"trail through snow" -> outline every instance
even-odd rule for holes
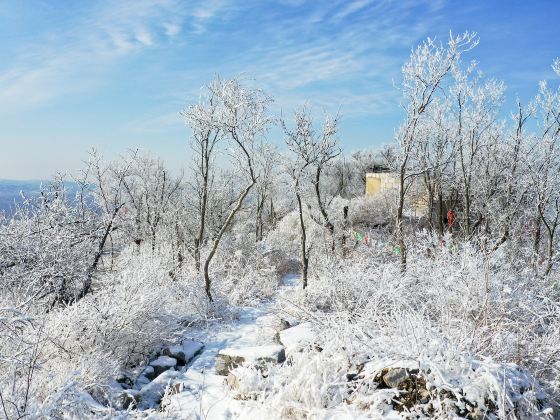
[[[215,374],[216,355],[224,348],[238,348],[273,344],[275,331],[271,326],[279,320],[280,315],[275,313],[276,303],[282,298],[287,298],[294,293],[299,283],[299,277],[295,275],[288,275],[284,279],[274,297],[257,308],[249,307],[241,309],[239,320],[223,324],[211,324],[207,328],[196,331],[188,337],[204,343],[204,351],[180,373],[175,382],[182,384],[182,391],[174,395],[167,396],[164,400],[161,411],[150,410],[145,412],[136,412],[137,417],[160,419],[239,419],[251,417],[252,408],[248,407],[246,402],[237,400],[232,397],[225,382],[226,377]]]

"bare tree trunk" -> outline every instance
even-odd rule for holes
[[[443,236],[444,227],[443,224],[443,215],[444,209],[443,196],[441,184],[438,189],[438,194],[437,192],[438,200],[438,207],[437,222],[438,232],[440,236]]]
[[[270,196],[270,204],[269,225],[269,229],[273,228],[276,226],[277,218],[276,212],[274,208],[272,193]]]
[[[343,207],[343,230],[341,242],[342,254],[342,258],[346,258],[348,254],[347,243],[347,234],[349,225],[348,220],[348,215],[349,207],[348,205]]]
[[[433,222],[434,204],[434,196],[433,189],[431,186],[428,191],[428,198],[429,202],[428,211],[428,227],[430,232],[433,232],[434,228]]]
[[[305,224],[303,216],[303,209],[301,197],[296,186],[296,196],[298,204],[299,216],[301,233],[300,237],[301,251],[301,259],[302,277],[303,289],[307,288],[308,280],[308,272],[309,258],[307,254],[306,235],[306,231]]]
[[[554,241],[555,233],[557,228],[559,216],[558,209],[558,202],[557,204],[556,215],[554,219],[550,221],[547,221],[541,208],[539,208],[540,212],[541,219],[546,228],[547,234],[547,262],[544,274],[546,276],[550,273],[553,265],[554,245]]]
[[[541,221],[540,214],[538,213],[535,219],[535,228],[533,244],[533,252],[534,264],[535,270],[538,270],[538,266],[540,253],[541,233]]]
[[[257,199],[256,213],[255,228],[255,238],[256,242],[262,241],[263,237],[263,228],[264,224],[263,219],[263,215],[266,197],[264,194],[259,193]]]
[[[202,197],[200,211],[200,217],[198,234],[194,241],[194,251],[195,269],[200,273],[201,261],[201,249],[204,238],[206,218],[207,207],[208,193],[208,174],[206,171],[203,177],[203,186]]]
[[[87,295],[91,289],[94,274],[96,270],[103,253],[105,246],[105,244],[110,234],[113,229],[113,224],[116,217],[121,208],[125,205],[122,204],[115,208],[109,221],[106,227],[103,235],[99,244],[98,249],[95,255],[92,263],[88,269],[86,274],[86,278],[81,290],[74,300],[77,301],[81,299]]]
[[[546,276],[550,274],[553,265],[554,243],[554,231],[552,230],[548,233],[547,256],[547,262],[544,274]]]
[[[205,261],[204,266],[204,270],[205,290],[207,295],[210,302],[213,302],[213,298],[211,292],[211,280],[209,274],[209,267],[212,260],[215,254],[220,242],[223,235],[231,223],[234,217],[241,207],[246,197],[255,183],[254,179],[245,189],[240,195],[236,204],[234,208],[230,212],[227,218],[213,242],[212,247]]]
[[[181,240],[181,236],[179,227],[178,223],[175,224],[176,234],[176,238],[177,254],[178,268],[182,267],[184,260],[183,249],[182,251],[183,241]]]
[[[463,212],[464,226],[464,232],[465,236],[469,236],[471,232],[470,217],[470,207],[471,203],[470,196],[470,189],[469,184],[465,184],[464,199],[464,207]]]
[[[400,253],[401,271],[404,272],[406,271],[407,258],[406,251],[406,246],[404,236],[403,217],[403,213],[405,201],[405,187],[404,183],[405,179],[405,169],[406,161],[401,167],[399,183],[399,197],[396,220],[396,227],[397,239]]]
[[[320,187],[320,179],[322,168],[319,164],[316,169],[315,186],[315,191],[319,209],[323,218],[325,226],[327,227],[330,233],[332,242],[331,249],[334,253],[335,246],[334,225],[330,220],[328,216],[327,212],[321,198]]]

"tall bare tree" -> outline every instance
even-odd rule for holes
[[[249,193],[257,182],[255,154],[262,136],[266,131],[271,120],[266,111],[271,99],[260,90],[243,86],[238,79],[225,80],[218,78],[207,86],[207,93],[198,104],[187,108],[183,113],[193,132],[193,146],[199,160],[194,166],[198,182],[197,186],[200,199],[198,235],[195,239],[195,263],[199,270],[201,265],[201,247],[205,237],[208,196],[212,177],[215,170],[214,164],[218,153],[217,146],[219,142],[223,142],[225,155],[229,156],[231,165],[238,176],[246,180],[245,186],[239,192],[225,219],[212,239],[209,249],[202,265],[205,284],[205,290],[209,300],[212,301],[210,272],[209,267],[224,234],[231,224],[236,214],[240,209]]]
[[[396,221],[396,236],[400,251],[400,257],[402,269],[406,269],[407,250],[405,242],[403,220],[406,194],[415,177],[425,172],[426,168],[413,167],[413,157],[419,144],[418,131],[426,112],[442,89],[446,80],[458,63],[462,54],[477,45],[478,41],[475,34],[467,32],[454,37],[450,36],[447,46],[436,43],[433,39],[428,39],[412,51],[410,58],[403,67],[402,93],[404,97],[405,121],[398,131],[396,138],[398,149],[398,159],[395,164],[398,178],[398,190]]]
[[[337,147],[335,137],[337,128],[338,118],[327,117],[323,128],[320,133],[316,133],[313,126],[313,119],[309,110],[304,108],[295,112],[295,125],[293,129],[289,128],[285,120],[281,118],[281,123],[285,136],[285,142],[292,154],[292,158],[287,165],[287,170],[292,179],[298,208],[300,224],[301,260],[303,287],[307,288],[309,260],[307,238],[307,232],[304,214],[303,191],[305,180],[313,177],[313,187],[317,203],[324,226],[329,230],[334,248],[334,225],[329,217],[324,199],[321,195],[321,175],[327,164],[341,153]]]

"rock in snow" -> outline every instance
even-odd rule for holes
[[[182,342],[182,345],[186,360],[186,364],[190,361],[197,355],[201,352],[204,346],[203,344],[197,341],[187,339]]]
[[[151,381],[144,375],[142,375],[135,381],[134,388],[135,389],[139,390],[140,389]]]
[[[122,392],[116,397],[115,404],[115,408],[120,410],[124,410],[128,409],[132,406],[136,406],[139,399],[137,391],[133,390],[128,390],[123,392]]]
[[[153,367],[148,365],[148,366],[145,367],[142,373],[142,376],[144,376],[148,379],[151,380],[155,378],[155,371]]]
[[[284,345],[288,354],[298,351],[305,347],[314,343],[317,337],[315,332],[314,332],[312,323],[308,322],[305,322],[279,332],[280,343]]]
[[[266,362],[279,363],[285,362],[285,354],[284,347],[279,345],[267,345],[265,346],[260,346],[240,348],[231,348],[220,350],[216,358],[216,363],[215,367],[217,375],[227,376],[232,369],[245,363],[251,363],[261,368]]]
[[[161,401],[166,389],[178,376],[180,372],[173,370],[167,370],[158,376],[151,382],[144,386],[137,394],[138,407],[141,411],[156,406]]]
[[[150,362],[150,366],[152,366],[154,370],[156,378],[164,372],[170,369],[175,367],[177,364],[177,359],[167,356],[161,356],[154,360],[155,361]]]
[[[393,388],[397,388],[403,384],[406,381],[410,379],[412,374],[418,374],[418,370],[411,370],[403,368],[389,368],[382,378],[387,387]]]
[[[175,345],[177,346],[173,346],[165,348],[162,353],[164,356],[168,356],[173,358],[176,359],[179,365],[185,365],[186,363],[186,356],[184,352],[183,347],[181,346]]]
[[[203,348],[203,344],[199,342],[187,339],[182,342],[181,345],[170,346],[170,347],[164,349],[162,353],[163,355],[172,357],[176,359],[179,365],[184,365],[190,362]]]

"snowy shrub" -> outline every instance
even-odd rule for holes
[[[349,217],[353,226],[377,226],[392,225],[394,221],[395,207],[395,198],[392,194],[386,193],[374,197],[364,196],[356,198],[350,201],[349,212]]]
[[[281,366],[272,367],[267,377],[247,391],[268,408],[273,407],[278,418],[289,414],[294,418],[320,417],[347,404],[368,416],[397,415],[406,418],[550,418],[557,408],[558,389],[560,297],[550,278],[536,278],[531,271],[514,269],[505,252],[488,253],[473,244],[457,242],[448,237],[444,247],[429,238],[423,238],[410,250],[407,272],[403,274],[397,262],[380,262],[369,254],[354,253],[352,258],[334,263],[325,260],[306,290],[298,290],[292,302],[284,301],[281,308],[293,316],[313,322],[318,332],[317,343],[303,352],[290,355],[289,362]],[[401,376],[400,382],[391,382],[386,375]]]
[[[85,390],[98,401],[107,403],[109,398],[107,386],[108,381],[130,368],[147,362],[150,356],[163,345],[171,341],[185,329],[184,324],[199,316],[197,307],[191,304],[200,300],[200,296],[189,296],[189,289],[200,289],[197,284],[180,284],[169,277],[169,263],[150,252],[136,256],[128,255],[125,251],[118,271],[105,277],[98,291],[65,308],[35,317],[30,326],[25,326],[19,338],[24,343],[38,343],[30,348],[32,359],[22,360],[21,364],[2,365],[1,376],[3,385],[13,382],[7,379],[27,374],[26,364],[33,363],[32,379],[29,383],[18,381],[21,392],[25,392],[38,405],[45,403],[72,381]],[[15,354],[16,348],[11,348],[12,353],[1,353],[6,355]],[[6,396],[8,388],[0,389]],[[27,322],[23,317],[19,322]]]
[[[298,211],[292,211],[279,221],[275,230],[269,233],[265,240],[266,247],[270,249],[275,249],[283,251],[290,257],[299,261],[301,248],[300,237],[300,225]],[[310,266],[310,270],[314,270],[316,261],[327,256],[332,259],[334,256],[331,251],[332,243],[332,237],[326,228],[315,221],[308,214],[304,212],[309,257],[311,261]]]
[[[104,227],[92,208],[87,207],[83,202],[91,198],[80,195],[74,196],[67,192],[62,181],[54,181],[51,185],[42,187],[40,196],[27,199],[20,205],[12,218],[0,221],[0,294],[10,294],[13,303],[25,306],[36,306],[35,311],[40,304],[45,310],[57,305],[69,303],[89,291],[93,267],[94,256],[97,252]]]
[[[275,266],[270,261],[261,245],[257,245],[252,241],[244,246],[238,246],[238,241],[225,241],[223,248],[216,257],[215,268],[212,274],[216,280],[214,286],[219,295],[227,299],[231,305],[253,305],[270,297],[274,292],[278,284]]]

